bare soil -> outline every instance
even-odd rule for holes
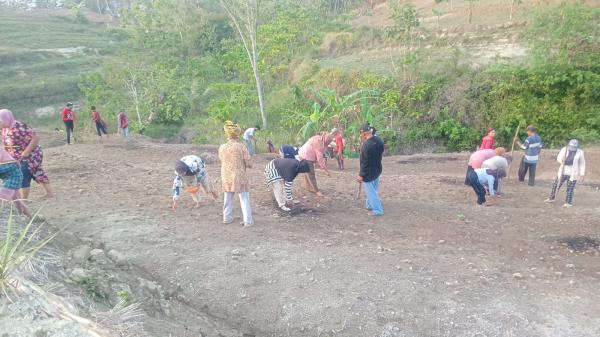
[[[250,171],[252,203],[256,224],[249,228],[221,223],[221,203],[205,200],[199,209],[183,208],[174,214],[169,208],[173,162],[185,154],[216,153],[215,146],[165,145],[138,139],[127,142],[115,137],[101,142],[94,138],[71,146],[63,145],[45,148],[45,164],[58,196],[47,201],[43,213],[51,222],[82,239],[93,241],[123,252],[134,267],[128,273],[142,272],[166,289],[173,289],[174,308],[166,316],[150,315],[145,327],[153,336],[541,336],[590,337],[600,335],[600,256],[594,242],[600,238],[599,150],[586,150],[589,173],[586,183],[577,187],[573,209],[562,209],[563,190],[554,205],[544,204],[557,167],[552,157],[558,151],[545,149],[539,168],[536,188],[517,183],[513,176],[504,185],[505,194],[497,207],[476,207],[474,192],[463,184],[467,154],[386,156],[380,190],[387,215],[377,218],[367,216],[362,200],[357,200],[357,160],[348,160],[346,172],[333,172],[330,179],[318,171],[318,181],[327,198],[308,196],[296,185],[295,192],[303,202],[291,216],[276,211],[271,194],[265,187],[263,171],[271,156],[261,153]],[[214,180],[219,180],[219,162],[208,163],[208,171]],[[577,238],[584,248],[574,250],[568,240]],[[35,186],[32,197],[38,200],[42,191]],[[204,323],[207,317],[215,324],[209,327]],[[49,145],[61,144],[56,138]]]

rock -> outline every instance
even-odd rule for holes
[[[74,262],[81,264],[87,261],[90,257],[90,253],[92,249],[92,248],[86,245],[81,245],[76,247],[69,251],[69,255]]]
[[[523,275],[520,273],[514,273],[513,276],[515,279],[523,279]]]
[[[438,243],[440,244],[444,244],[446,241],[442,239],[443,240],[439,240]]]
[[[108,258],[113,261],[116,265],[120,266],[127,265],[127,258],[120,252],[116,250],[112,249],[107,253]]]
[[[575,266],[574,264],[566,264],[565,267],[568,268],[572,269],[576,267]]]
[[[74,268],[69,275],[69,278],[73,281],[77,283],[89,279],[91,279],[93,275],[92,276],[92,271],[81,268]]]
[[[38,330],[34,333],[34,337],[47,337],[48,335],[48,331],[41,329],[39,330]]]
[[[94,249],[90,251],[90,259],[91,261],[104,264],[104,263],[108,262],[108,260],[103,250],[101,249]]]

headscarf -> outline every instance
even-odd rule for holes
[[[13,114],[10,110],[6,109],[2,109],[1,111],[0,109],[0,120],[6,129],[7,128],[11,128],[15,123],[16,122]]]
[[[579,143],[577,139],[571,139],[568,144],[568,149],[571,151],[576,151],[579,147]]]
[[[189,176],[193,175],[193,173],[189,166],[184,162],[180,160],[178,160],[175,165],[175,168],[176,172],[185,172],[186,175]]]
[[[242,131],[241,130],[240,126],[237,124],[235,124],[231,121],[226,121],[224,126],[224,130],[225,134],[228,139],[238,139]]]

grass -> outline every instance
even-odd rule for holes
[[[48,106],[60,107],[67,101],[78,101],[82,96],[77,84],[81,75],[95,70],[103,60],[116,52],[120,45],[120,36],[113,34],[104,25],[93,23],[79,23],[69,17],[62,17],[22,11],[8,10],[3,8],[0,12],[0,100],[2,107],[11,109],[22,119],[29,120],[33,119],[33,112],[36,108]]]
[[[35,217],[28,221],[24,227],[19,230],[16,225],[16,216],[13,212],[13,206],[11,209],[6,220],[6,232],[1,234],[2,241],[0,243],[0,289],[6,294],[6,287],[10,278],[11,274],[15,272],[21,265],[30,259],[43,247],[55,237],[55,233],[40,240],[38,240],[43,224],[34,228],[33,225]]]

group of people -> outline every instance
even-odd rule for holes
[[[323,196],[318,187],[315,171],[315,162],[319,165],[327,175],[331,176],[325,160],[325,151],[329,145],[340,133],[336,128],[329,132],[324,132],[308,139],[300,148],[290,145],[282,145],[279,152],[281,157],[271,160],[266,166],[264,172],[267,185],[272,191],[279,208],[285,212],[291,211],[291,207],[300,202],[293,197],[293,182],[301,173],[304,177],[304,188],[318,196]],[[223,223],[228,224],[233,222],[233,206],[235,194],[239,195],[244,226],[250,226],[254,223],[251,210],[247,169],[252,167],[252,155],[255,144],[253,143],[254,133],[261,128],[255,127],[252,132],[243,132],[237,124],[227,121],[223,127],[227,142],[219,147],[218,153],[221,164],[221,181],[223,196]],[[357,179],[364,189],[366,198],[365,206],[371,215],[380,216],[385,213],[379,196],[379,181],[382,171],[383,141],[375,135],[375,130],[367,123],[360,128],[360,137],[362,141],[362,147],[360,159],[360,168]],[[173,181],[173,210],[175,210],[183,192],[190,193],[195,205],[199,206],[201,190],[216,200],[217,194],[201,158],[194,155],[188,155],[175,162],[175,177]],[[244,144],[238,140],[243,136]]]
[[[76,114],[74,110],[73,103],[67,102],[65,107],[61,113],[60,117],[65,127],[67,145],[70,145],[76,141],[74,132],[76,121]],[[98,137],[102,137],[104,135],[108,137],[108,125],[97,110],[95,106],[91,106],[91,119],[95,126]],[[123,108],[119,112],[117,115],[117,130],[122,134],[125,139],[129,138],[129,119]]]
[[[477,205],[494,205],[497,201],[496,197],[500,194],[501,180],[508,175],[508,168],[513,158],[503,147],[495,148],[495,130],[489,129],[483,138],[479,149],[470,156],[467,169],[465,184],[471,186],[477,196]],[[578,140],[572,139],[559,153],[556,159],[559,164],[558,172],[552,185],[549,197],[544,202],[549,203],[554,203],[557,192],[566,181],[567,184],[566,201],[563,207],[573,207],[573,197],[576,184],[584,180],[586,171],[584,154],[580,147]],[[522,143],[516,136],[513,140],[514,145],[518,145],[524,152],[518,171],[518,180],[523,183],[528,174],[528,186],[534,186],[537,166],[543,144],[535,126],[529,125],[526,129],[527,137]],[[489,194],[490,200],[485,199]]]

